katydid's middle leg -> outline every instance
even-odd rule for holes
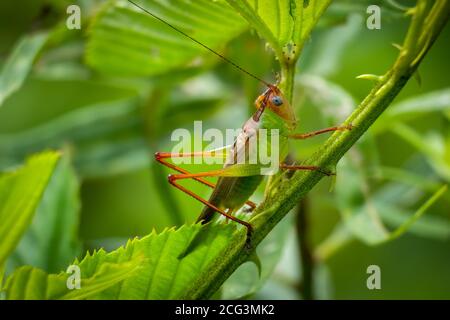
[[[340,126],[336,126],[323,129],[307,133],[299,134],[293,134],[289,136],[289,138],[296,139],[305,139],[313,137],[324,133],[336,131],[341,131],[350,130],[354,127],[350,124],[348,125]]]

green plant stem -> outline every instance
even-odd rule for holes
[[[307,213],[307,199],[305,198],[298,203],[298,207],[296,211],[296,233],[298,241],[300,264],[302,267],[302,276],[301,285],[299,289],[304,299],[309,300],[313,300],[313,271],[314,267],[313,262],[313,257],[308,239],[309,235],[308,229],[309,229]],[[293,104],[293,92],[296,69],[296,63],[299,56],[297,55],[294,61],[291,63],[284,61],[281,68],[282,72],[282,80],[280,84],[280,88],[284,93],[290,104]]]
[[[300,255],[300,263],[302,267],[302,272],[301,291],[303,299],[308,300],[314,299],[314,284],[313,286],[314,263],[312,250],[310,242],[310,224],[308,211],[309,207],[308,202],[308,197],[304,197],[300,202],[296,214],[296,225],[297,237]]]
[[[408,80],[414,73],[423,58],[438,36],[448,20],[450,11],[450,5],[448,0],[434,2],[431,8],[426,0],[419,0],[417,5],[402,49],[393,67],[384,76],[380,77],[378,82],[368,95],[344,123],[355,126],[351,131],[337,132],[331,136],[319,150],[310,158],[305,163],[326,168],[334,167],[342,156],[349,150],[383,112],[402,89]],[[263,203],[256,209],[250,221],[254,227],[252,242],[253,248],[260,243],[281,219],[324,177],[319,171],[296,172],[292,178],[282,182],[271,189]],[[192,290],[186,293],[186,298],[193,299],[204,299],[213,295],[227,278],[243,263],[249,260],[253,250],[245,249],[246,232],[242,228],[237,231],[231,242],[216,259],[212,261],[204,273],[193,286]],[[284,88],[290,88],[286,83]]]
[[[293,64],[289,64],[285,62],[282,63],[281,72],[281,79],[282,79],[279,85],[280,88],[291,105],[293,102],[293,93],[295,74],[295,60]]]

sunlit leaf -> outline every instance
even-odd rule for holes
[[[45,152],[31,157],[24,166],[12,172],[1,174],[0,179],[0,265],[3,265],[9,255],[16,247],[21,237],[28,227],[32,220],[35,210],[39,203],[56,164],[59,158],[59,154],[55,152]]]
[[[11,300],[69,300],[93,298],[102,291],[115,285],[128,278],[133,276],[140,266],[141,259],[135,259],[128,262],[120,263],[102,263],[99,267],[95,266],[95,257],[96,253],[94,253],[92,264],[80,273],[80,289],[74,288],[69,289],[67,282],[73,273],[68,273],[62,272],[58,274],[48,274],[40,269],[29,266],[21,267],[8,278],[3,289],[6,299]]]
[[[101,250],[85,257],[80,262],[74,261],[81,268],[81,275],[86,279],[94,279],[98,273],[108,275],[102,271],[105,265],[119,266],[124,263],[130,263],[133,268],[137,266],[138,261],[139,269],[119,283],[114,275],[110,278],[118,284],[110,286],[111,282],[108,282],[108,289],[88,295],[90,299],[166,299],[189,298],[189,291],[196,289],[197,284],[203,280],[197,277],[208,268],[214,268],[214,264],[219,264],[218,256],[232,237],[236,229],[235,225],[222,225],[211,225],[207,230],[206,241],[199,246],[191,253],[182,259],[177,258],[185,249],[190,240],[202,226],[198,225],[183,226],[177,230],[173,229],[166,230],[159,234],[153,233],[141,239],[130,240],[127,245],[109,253]],[[62,280],[66,279],[67,275],[63,276],[61,281],[61,275],[48,275],[35,269],[25,269],[29,272],[36,273],[40,283],[46,279],[51,289],[47,291],[46,295],[39,297],[54,298],[68,298],[61,295],[66,293],[67,289],[62,287]],[[21,285],[21,273],[20,268],[17,273],[13,273],[6,284],[6,293],[9,298],[9,292],[23,293],[24,297],[41,295],[43,291],[39,290],[34,295],[28,290],[15,290],[15,284]],[[92,281],[92,286],[97,282]],[[19,280],[14,280],[17,276]],[[76,296],[72,298],[80,298]]]
[[[57,166],[53,175],[45,191],[41,202],[38,207],[32,223],[20,242],[17,248],[8,260],[7,264],[9,270],[14,270],[14,268],[23,265],[29,265],[40,268],[47,272],[57,272],[63,270],[74,258],[80,254],[81,245],[78,239],[79,211],[80,207],[79,193],[79,182],[71,165],[67,150],[65,154]]]
[[[243,0],[227,0],[227,2],[239,12],[257,31],[264,39],[270,43],[279,59],[285,60],[296,60],[304,43],[309,36],[313,27],[331,2],[327,0],[323,1],[313,0],[304,1],[298,0],[283,0],[265,1]],[[286,46],[286,50],[283,50]]]
[[[107,2],[98,14],[92,26],[86,55],[88,64],[100,71],[112,74],[134,76],[153,75],[162,73],[187,64],[199,55],[209,53],[204,48],[125,0]],[[181,0],[174,6],[170,1],[156,0],[135,0],[137,4],[171,24],[197,40],[214,49],[219,49],[227,42],[247,28],[246,22],[222,1],[199,0],[195,1]]]

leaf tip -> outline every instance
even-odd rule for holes
[[[362,74],[358,76],[357,75],[356,79],[371,80],[371,81],[380,82],[383,78],[384,77],[372,74]]]

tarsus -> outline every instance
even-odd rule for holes
[[[159,21],[165,24],[176,31],[198,44],[209,51],[216,55],[236,68],[241,71],[261,82],[267,86],[270,87],[271,85],[265,81],[244,69],[229,59],[212,49],[207,46],[171,24],[154,14],[148,10],[137,4],[131,0],[127,0],[127,1]]]

